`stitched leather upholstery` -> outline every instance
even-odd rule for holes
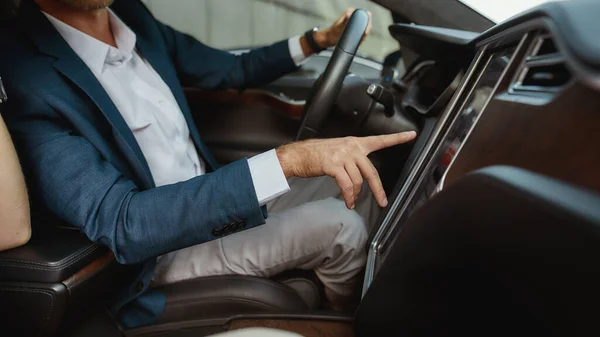
[[[6,251],[0,252],[0,281],[10,281],[43,282],[48,283],[61,282],[99,257],[108,252],[106,248],[90,242],[87,237],[76,230],[64,228],[58,228],[35,232],[31,240],[27,245]]]
[[[201,278],[169,285],[162,288],[167,300],[165,310],[159,319],[158,323],[178,322],[197,319],[219,318],[248,313],[289,313],[308,312],[309,308],[307,303],[295,290],[290,287],[268,279],[248,276],[230,275],[232,276],[217,276]]]

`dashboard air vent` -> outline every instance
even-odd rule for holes
[[[570,79],[570,74],[564,64],[551,64],[553,65],[536,66],[530,67],[526,73],[521,83],[521,86],[526,87],[559,87],[567,84]]]
[[[571,75],[565,63],[565,59],[558,49],[552,37],[546,34],[541,34],[536,40],[530,53],[525,59],[525,63],[513,88],[514,90],[519,91],[550,92],[555,92],[559,90],[570,81]]]
[[[557,53],[558,51],[555,44],[553,39],[549,36],[542,36],[544,37],[540,37],[538,41],[537,46],[535,46],[534,53],[539,56],[541,55],[545,55]]]

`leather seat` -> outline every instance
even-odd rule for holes
[[[281,330],[268,329],[262,328],[248,328],[246,329],[236,330],[216,335],[211,335],[211,337],[301,337],[301,335],[294,333]]]
[[[82,308],[94,305],[99,305],[104,298],[110,298],[115,295],[113,290],[126,286],[135,273],[135,268],[117,264],[112,254],[105,247],[92,243],[78,231],[70,228],[50,227],[44,230],[42,224],[39,229],[34,230],[31,240],[24,246],[0,252],[0,324],[15,336],[49,336],[59,329],[61,322],[77,317]]]
[[[133,279],[137,271],[135,267],[119,265],[107,248],[91,242],[75,228],[50,226],[44,229],[34,229],[31,241],[24,246],[0,252],[0,297],[2,301],[0,308],[0,325],[20,336],[50,336],[59,329],[62,323],[74,319],[83,308],[109,304],[116,293]],[[172,284],[160,288],[166,296],[166,309],[157,324],[173,323],[204,319],[226,319],[242,314],[287,313],[308,313],[316,309],[319,303],[319,289],[312,280],[296,276],[283,278],[278,281],[255,277],[234,275],[209,277]]]
[[[272,313],[305,313],[313,310],[299,292],[287,285],[267,279],[248,276],[212,276],[172,284],[161,288],[166,297],[166,306],[164,311],[157,323],[160,324],[193,320],[201,318],[203,319],[220,318],[243,314]],[[304,281],[313,283],[305,279]]]

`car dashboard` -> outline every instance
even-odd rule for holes
[[[600,162],[600,153],[596,147],[600,142],[600,114],[598,110],[600,85],[600,45],[594,33],[600,33],[600,26],[593,21],[593,8],[600,10],[600,4],[582,1],[573,3],[550,3],[510,19],[481,34],[413,25],[396,24],[390,27],[390,32],[405,46],[411,47],[424,55],[442,55],[446,64],[460,63],[467,57],[469,66],[448,86],[453,94],[445,103],[439,114],[425,123],[412,154],[392,192],[393,201],[382,218],[381,224],[371,241],[363,292],[365,294],[392,246],[401,234],[403,225],[413,212],[442,190],[470,172],[490,165],[508,165],[526,169],[595,191],[600,191],[600,180],[597,173]]]

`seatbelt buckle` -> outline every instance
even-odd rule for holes
[[[8,97],[7,97],[6,93],[2,80],[1,76],[0,79],[0,104],[1,104],[7,101]]]

